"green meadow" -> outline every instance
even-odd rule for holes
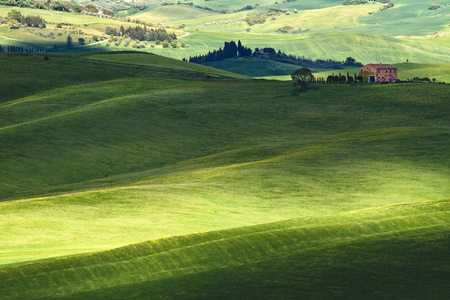
[[[107,53],[55,53],[31,55],[13,54],[0,56],[0,83],[0,299],[162,299],[235,298],[260,299],[289,298],[378,299],[382,298],[441,299],[448,295],[449,199],[450,185],[449,86],[442,84],[409,83],[381,85],[315,85],[303,93],[296,92],[290,82],[260,80],[141,52]],[[439,71],[444,75],[447,65],[410,65],[404,67],[406,73]]]

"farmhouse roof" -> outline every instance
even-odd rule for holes
[[[397,69],[397,68],[388,64],[369,64],[365,66],[371,66],[377,68],[392,68]]]

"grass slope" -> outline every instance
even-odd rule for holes
[[[433,84],[359,85],[316,85],[305,93],[295,94],[289,82],[245,80],[203,67],[140,53],[114,53],[105,55],[55,54],[44,60],[42,55],[2,55],[1,65],[9,66],[10,73],[2,77],[4,95],[11,95],[0,104],[0,298],[192,298],[217,296],[259,298],[264,297],[397,298],[403,295],[407,298],[441,298],[448,293],[448,264],[449,180],[449,86]],[[16,81],[22,69],[43,84]],[[57,70],[57,76],[42,69]]]
[[[450,262],[445,252],[449,245],[449,201],[444,200],[366,209],[343,214],[291,220],[284,222],[156,240],[99,253],[0,267],[0,286],[2,297],[25,298],[60,298],[67,299],[93,298],[116,299],[190,298],[207,297],[283,298],[288,297],[375,298],[396,297],[437,299],[448,294],[448,271],[445,266]],[[417,263],[411,264],[418,256],[422,257]]]
[[[123,61],[118,63],[80,57],[53,56],[45,63],[40,56],[17,56],[16,62],[27,66],[29,73],[44,80],[41,70],[49,63],[75,66],[65,70],[75,78],[93,69],[105,71],[92,82],[72,84],[64,81],[67,76],[60,75],[62,87],[54,86],[45,87],[33,94],[5,102],[0,107],[0,140],[2,146],[0,176],[1,200],[9,200],[1,204],[2,226],[8,234],[2,236],[0,243],[3,263],[108,249],[145,240],[181,234],[257,224],[263,221],[276,221],[303,216],[347,211],[365,207],[445,198],[449,192],[448,147],[448,86],[416,84],[393,85],[317,86],[308,92],[294,95],[290,83],[221,79],[199,72],[135,65],[137,57],[153,61],[154,55],[126,54],[104,54],[106,60]],[[15,75],[3,78],[7,88],[14,90]],[[112,78],[107,74],[114,71],[119,78]],[[133,65],[124,64],[128,59]]]
[[[184,71],[189,71],[214,75],[215,76],[220,76],[244,79],[247,77],[245,76],[241,76],[235,73],[228,72],[217,69],[175,60],[173,59],[142,52],[141,53],[135,52],[131,52],[126,55],[122,52],[117,54],[113,53],[109,53],[108,55],[102,54],[92,55],[86,56],[87,59],[91,59],[119,63],[125,63],[129,65],[136,65],[175,70],[173,72]]]

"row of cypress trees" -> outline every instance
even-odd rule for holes
[[[55,49],[53,48],[45,49],[47,48],[25,48],[21,46],[13,46],[7,45],[9,46],[4,46],[0,45],[0,53],[30,53],[49,52],[55,52]]]
[[[189,58],[189,62],[201,64],[202,63],[218,61],[225,59],[239,57],[247,57],[252,55],[252,49],[243,46],[240,39],[237,44],[233,41],[224,43],[224,47],[217,50],[210,51],[206,54],[192,57]]]

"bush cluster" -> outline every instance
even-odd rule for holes
[[[356,5],[367,4],[368,2],[368,0],[343,0],[343,5]],[[384,10],[394,6],[394,4],[388,0],[375,0],[375,2],[376,2],[387,4],[380,9],[383,10]]]
[[[250,26],[257,24],[261,24],[265,23],[268,18],[271,17],[275,17],[286,13],[289,12],[285,9],[270,8],[267,12],[253,13],[247,15],[245,19],[245,20],[249,25]]]
[[[291,26],[284,26],[284,27],[277,29],[276,32],[284,33],[288,33],[295,28]]]
[[[428,10],[436,10],[436,9],[440,8],[440,5],[435,3],[436,4],[429,4]]]

